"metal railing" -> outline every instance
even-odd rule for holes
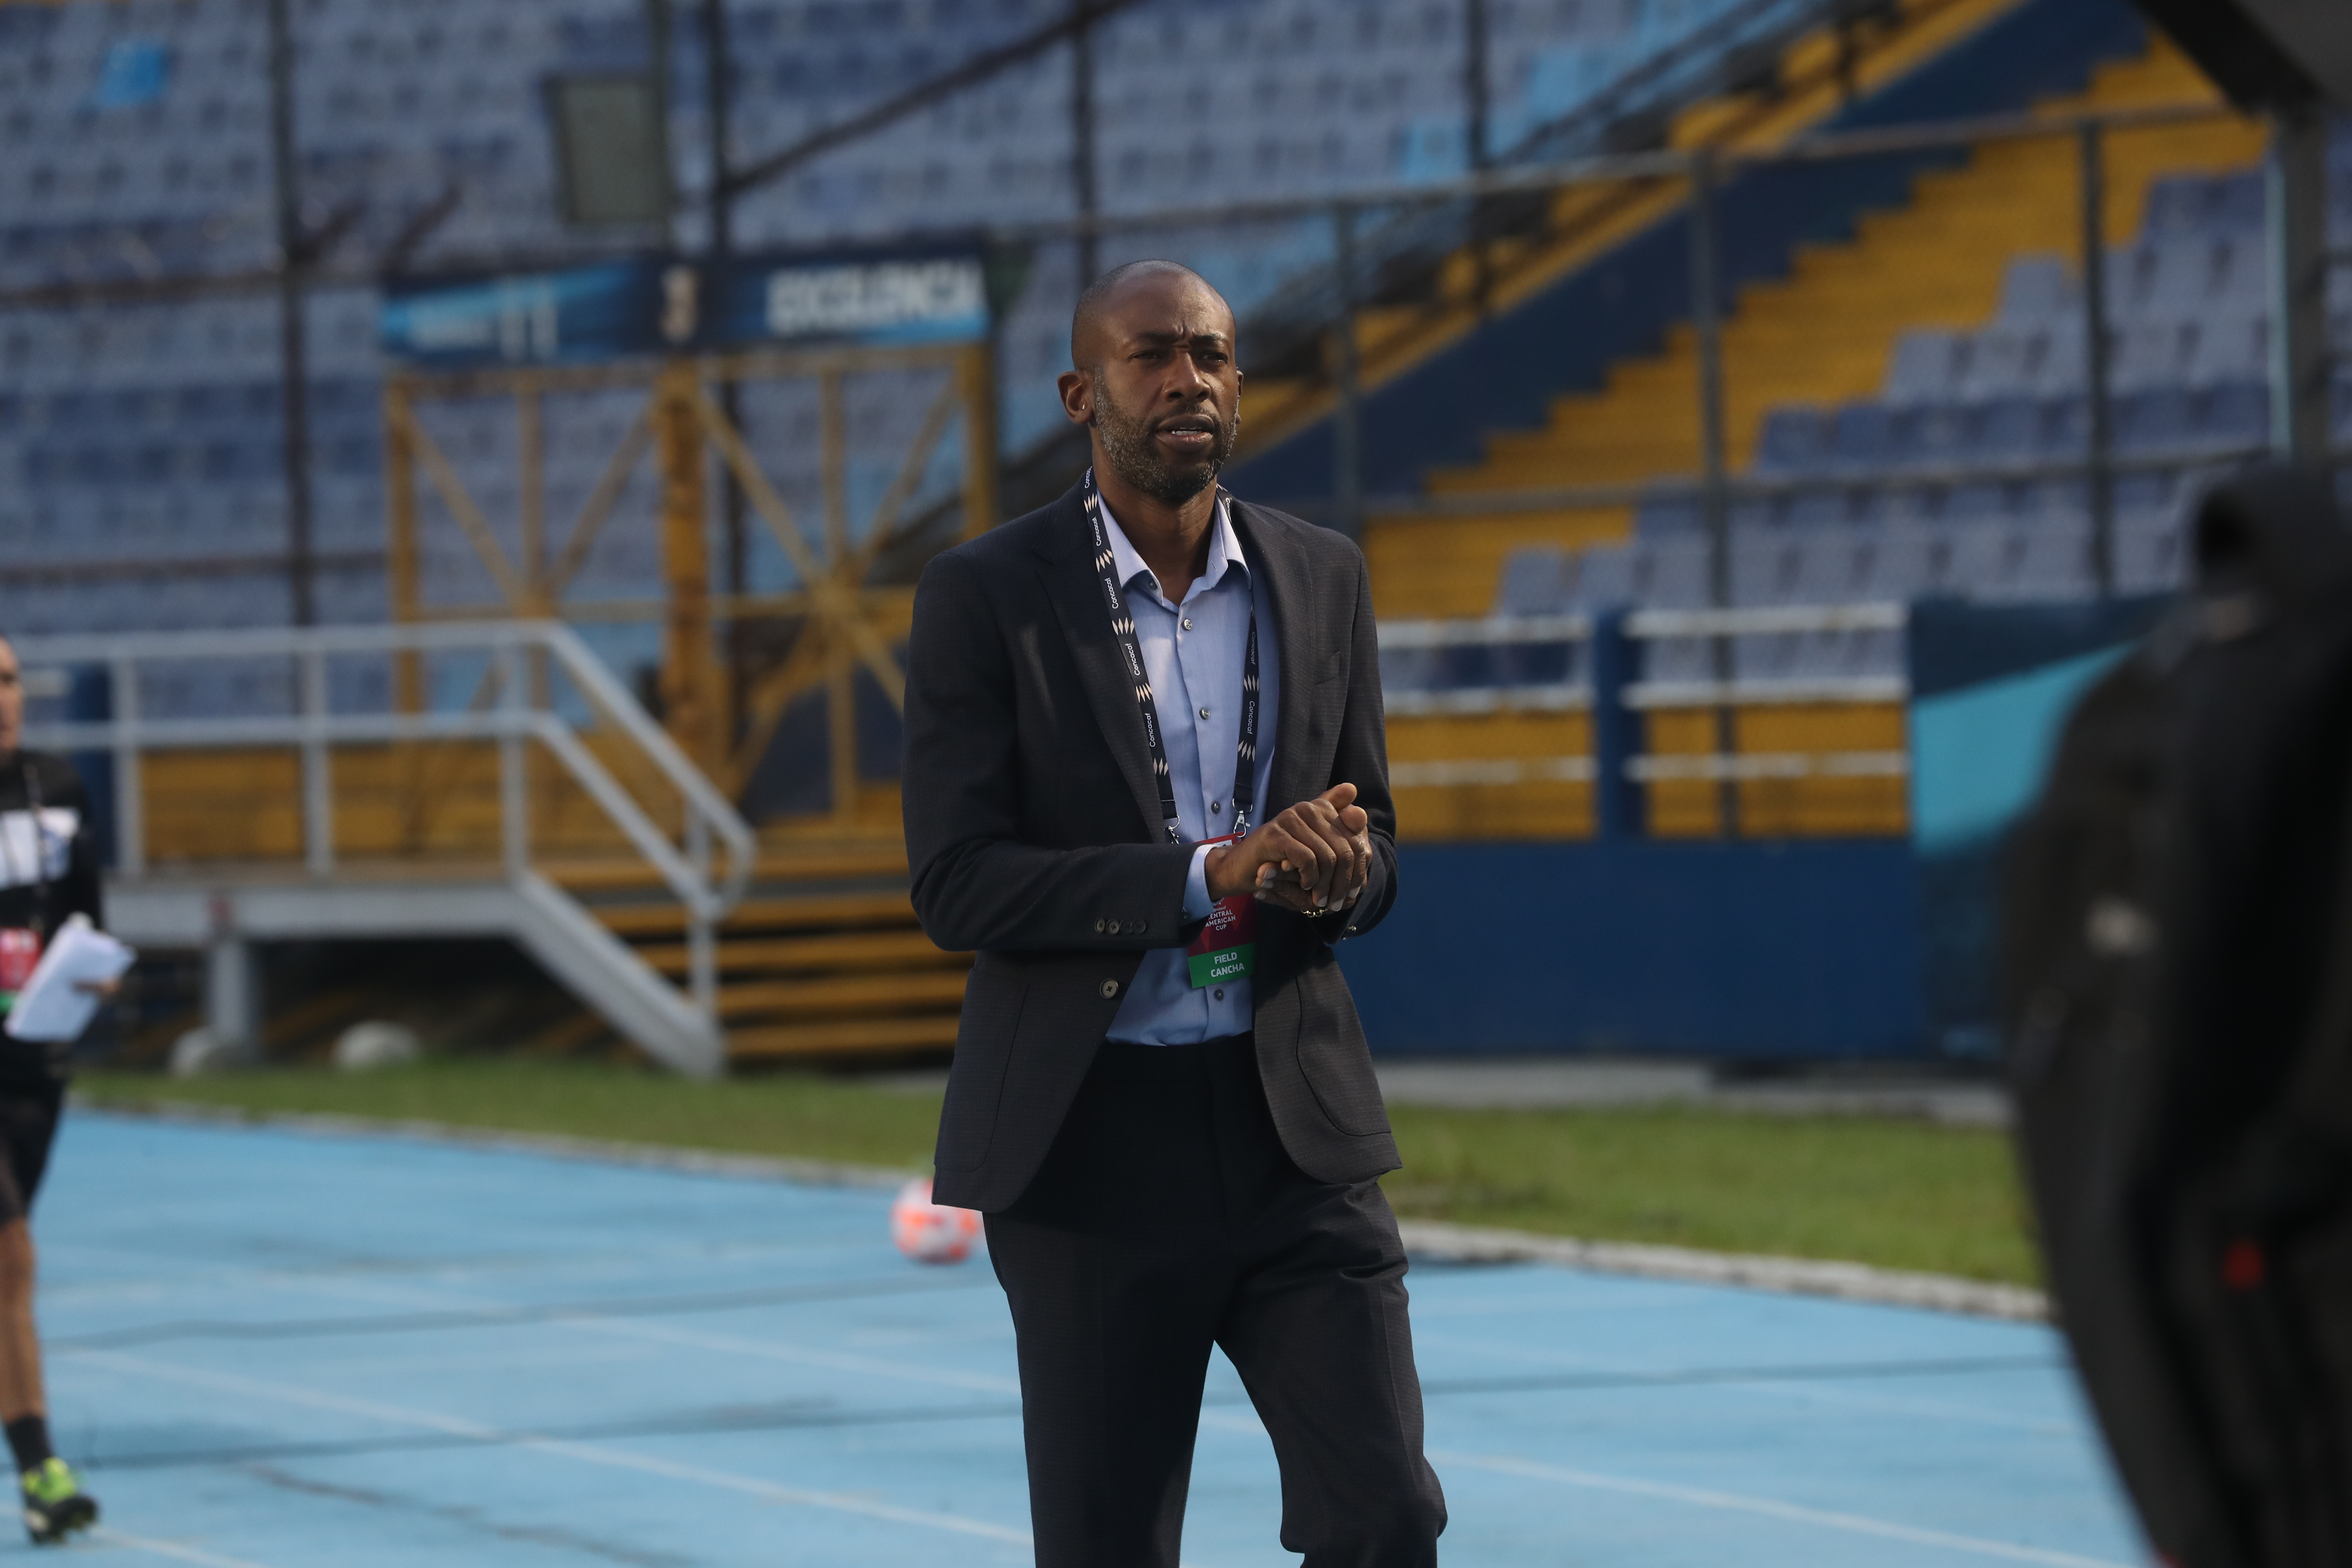
[[[1621,611],[1599,616],[1584,614],[1389,621],[1378,627],[1382,654],[1494,649],[1566,644],[1572,649],[1569,679],[1444,688],[1401,688],[1383,691],[1384,709],[1395,718],[1510,712],[1714,710],[1786,704],[1880,705],[1906,701],[1910,684],[1902,674],[1675,680],[1633,679],[1632,668],[1596,672],[1591,645],[1604,636],[1638,645],[1694,638],[1724,649],[1730,639],[1822,634],[1902,632],[1908,625],[1908,605],[1893,601],[1837,605]],[[1728,786],[1748,781],[1907,777],[1910,758],[1899,750],[1630,754],[1609,759],[1597,743],[1593,752],[1523,758],[1455,758],[1396,762],[1390,779],[1396,787],[1501,786],[1538,784],[1601,784],[1612,762],[1622,778],[1636,784],[1705,782]],[[1732,668],[1727,652],[1717,668]]]
[[[1587,642],[1593,636],[1594,623],[1588,615],[1496,616],[1484,618],[1386,622],[1377,627],[1382,652],[1440,651],[1454,647],[1493,649]],[[1383,695],[1386,710],[1391,715],[1465,714],[1502,711],[1567,711],[1590,705],[1590,684],[1570,680],[1556,682],[1511,682],[1440,689],[1403,688]]]
[[[716,925],[740,900],[756,868],[757,838],[750,826],[580,638],[559,622],[504,621],[18,638],[14,647],[28,671],[91,665],[108,671],[111,718],[27,723],[26,743],[51,750],[105,752],[112,758],[116,869],[128,878],[146,875],[150,861],[142,764],[148,753],[248,747],[299,749],[304,868],[319,879],[348,874],[336,846],[332,748],[341,745],[484,741],[497,742],[499,835],[503,871],[518,878],[534,866],[527,747],[536,742],[589,798],[687,911],[690,994],[705,1017],[716,1017]],[[466,709],[336,712],[330,699],[330,660],[358,656],[396,660],[454,656],[488,660],[476,700]],[[142,674],[208,661],[278,659],[292,666],[291,712],[151,718],[142,711]],[[554,683],[534,674],[560,675],[599,721],[676,794],[680,825],[674,837],[614,774],[553,701]]]
[[[1703,639],[1719,649],[1731,638],[1808,634],[1905,630],[1908,621],[1908,605],[1894,601],[1820,606],[1752,606],[1724,609],[1659,609],[1633,612],[1624,617],[1624,636],[1636,640]],[[1627,685],[1621,699],[1628,708],[1644,710],[1738,707],[1808,703],[1891,703],[1906,701],[1910,691],[1907,677],[1895,676],[1731,677],[1709,680],[1643,680]]]

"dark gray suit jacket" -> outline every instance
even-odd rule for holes
[[[948,951],[975,950],[937,1148],[935,1195],[941,1203],[994,1212],[1013,1205],[1034,1177],[1147,950],[1188,942],[1199,929],[1181,915],[1192,847],[1166,842],[1141,718],[1095,573],[1080,489],[934,559],[918,587],[908,660],[904,812],[914,907],[928,935]],[[1395,856],[1374,623],[1364,558],[1349,540],[1282,513],[1234,502],[1231,513],[1251,570],[1265,574],[1282,660],[1267,816],[1343,781],[1356,784],[1376,854],[1363,896],[1346,914],[1312,921],[1262,905],[1254,987],[1256,1051],[1272,1114],[1289,1155],[1307,1174],[1330,1183],[1365,1180],[1400,1164],[1358,1016],[1329,943],[1376,925],[1395,898]]]

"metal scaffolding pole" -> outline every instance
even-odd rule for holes
[[[315,623],[315,555],[309,460],[306,328],[302,274],[306,260],[294,125],[292,44],[288,0],[269,0],[267,12],[272,143],[278,243],[284,489],[287,510],[287,560],[290,618],[297,626]]]
[[[2270,252],[2273,264],[2271,357],[2273,447],[2280,456],[2300,463],[2324,460],[2331,440],[2326,300],[2327,125],[2323,115],[2312,109],[2293,109],[2274,114],[2272,153],[2267,171]]]
[[[1707,545],[1710,603],[1721,609],[1731,604],[1731,551],[1721,342],[1722,286],[1716,204],[1717,171],[1712,153],[1702,148],[1690,154],[1690,258],[1693,320],[1697,353],[1698,421],[1702,463],[1702,513]],[[1738,783],[1727,774],[1719,784],[1718,833],[1728,837],[1738,833]],[[1737,749],[1736,717],[1727,700],[1716,705],[1715,752],[1727,759]],[[1735,677],[1731,639],[1718,635],[1711,642],[1714,678],[1721,696]]]
[[[2116,563],[2110,337],[2105,225],[2105,190],[2104,141],[2100,125],[2087,121],[2078,128],[2078,149],[2085,370],[2088,416],[2086,479],[2094,580],[2101,597],[2112,596],[2116,587]]]
[[[1333,206],[1334,272],[1339,301],[1338,316],[1328,338],[1329,369],[1337,398],[1332,426],[1334,500],[1333,522],[1337,531],[1351,538],[1360,537],[1362,481],[1360,439],[1360,384],[1355,315],[1359,298],[1356,208],[1342,202]]]
[[[1492,163],[1492,101],[1487,0],[1464,0],[1465,132],[1466,167],[1473,174],[1483,172]],[[1492,288],[1484,205],[1474,198],[1470,207],[1469,237],[1474,268],[1473,286],[1475,305],[1482,313],[1486,308]]]
[[[1484,170],[1491,161],[1491,89],[1489,67],[1488,16],[1486,0],[1464,0],[1466,136],[1467,167],[1474,172]]]
[[[707,134],[709,176],[708,213],[709,255],[721,263],[731,254],[733,191],[731,184],[731,60],[725,0],[704,0]],[[722,463],[720,472],[725,580],[730,598],[739,602],[749,591],[749,539],[746,499],[735,473]],[[737,740],[738,704],[732,695],[745,689],[750,672],[746,626],[740,617],[730,616],[726,629],[726,667],[730,700],[721,705],[720,728],[729,747]],[[740,430],[743,425],[738,384],[730,377],[719,383],[719,403],[730,426]]]
[[[1097,215],[1098,194],[1091,8],[1085,0],[1072,0],[1070,110],[1072,124],[1072,178],[1076,216],[1083,226]],[[1076,236],[1077,289],[1089,287],[1100,272],[1098,231],[1085,226]]]

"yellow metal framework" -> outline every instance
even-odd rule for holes
[[[425,605],[422,592],[418,477],[455,521],[512,616],[583,620],[658,619],[664,629],[660,691],[666,726],[683,749],[730,793],[740,792],[794,701],[818,689],[827,693],[829,765],[835,819],[847,827],[857,805],[854,683],[862,667],[894,705],[903,706],[904,675],[894,650],[911,617],[911,588],[871,581],[878,561],[911,536],[907,510],[950,427],[961,422],[963,533],[969,538],[996,522],[994,373],[987,344],[972,343],[913,347],[753,351],[661,363],[445,373],[404,371],[386,378],[383,394],[391,615],[398,622],[482,614],[478,605],[454,611]],[[848,475],[847,383],[859,374],[927,369],[947,373],[862,532],[853,528]],[[731,383],[813,380],[817,389],[821,514],[812,524],[787,505],[719,394]],[[640,388],[645,397],[556,550],[549,552],[544,405],[551,395]],[[418,414],[422,404],[510,396],[516,405],[516,558]],[[663,591],[658,600],[573,601],[567,594],[648,452],[658,478]],[[787,595],[730,595],[713,592],[708,479],[715,459],[792,564],[801,585]],[[786,655],[735,690],[719,649],[718,625],[762,620],[798,623]],[[421,676],[413,665],[399,671],[397,700],[404,710],[421,705]]]

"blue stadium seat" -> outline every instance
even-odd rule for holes
[[[1869,491],[1856,487],[1830,489],[1810,489],[1789,498],[1786,521],[1790,529],[1801,531],[1837,529],[1867,521]]]
[[[2024,459],[2040,455],[2045,448],[2047,423],[2042,401],[2017,395],[1993,399],[1981,406],[1977,426],[1978,437],[1976,450],[1985,458],[2003,459]]]
[[[2151,451],[2179,447],[2197,432],[2196,401],[2186,385],[2170,385],[2118,396],[2115,402],[2114,427],[2117,449],[2128,451]]]
[[[2213,440],[2254,444],[2267,440],[2270,426],[2270,390],[2266,383],[2238,380],[2213,386],[2196,398],[2191,409],[2194,427],[2200,436]]]
[[[1847,404],[1835,411],[1832,453],[1837,464],[1852,467],[1881,467],[1894,461],[1898,455],[1897,413],[1880,404]]]
[[[2022,324],[2037,321],[2047,322],[2074,315],[2080,310],[2080,289],[2073,264],[2058,257],[2024,257],[2011,262],[2004,277],[2000,319]]]
[[[1698,607],[1709,603],[1707,545],[1704,539],[1675,539],[1640,542],[1629,552],[1630,579],[1627,591],[1618,601],[1669,607]]]
[[[1561,550],[1547,548],[1530,548],[1513,551],[1506,557],[1493,608],[1497,616],[1541,616],[1559,613],[1567,604],[1568,585],[1563,580],[1567,556]]]
[[[1942,331],[1916,331],[1904,333],[1898,341],[1881,397],[1891,405],[1939,402],[1957,396],[1970,360],[1971,340],[1962,335]],[[1775,410],[1767,420],[1777,420],[1788,410]]]
[[[1571,607],[1592,613],[1639,601],[1633,546],[1591,547],[1568,557],[1566,602]]]
[[[1835,430],[1819,410],[1801,405],[1774,409],[1766,416],[1753,466],[1760,473],[1802,473],[1817,471],[1832,458]]]

